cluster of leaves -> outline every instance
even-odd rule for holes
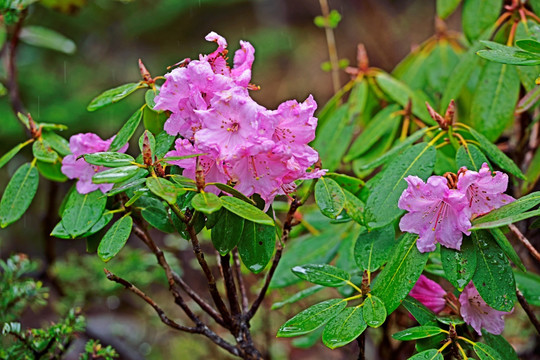
[[[12,256],[5,261],[0,260],[2,271],[0,278],[0,288],[2,292],[2,298],[0,302],[0,321],[3,336],[0,342],[0,359],[25,359],[32,360],[41,359],[60,358],[68,349],[77,333],[83,332],[85,328],[85,320],[78,309],[71,309],[66,316],[56,323],[44,328],[22,329],[21,323],[16,321],[24,311],[30,308],[35,309],[46,304],[48,294],[47,289],[42,287],[42,284],[28,277],[33,272],[37,269],[37,264],[29,259],[24,255],[20,254]],[[80,359],[98,359],[109,360],[117,357],[116,351],[110,347],[102,348],[97,340],[90,340],[86,346],[85,353],[81,354]]]

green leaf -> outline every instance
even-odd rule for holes
[[[156,104],[155,102],[155,98],[157,95],[155,90],[151,89],[150,89],[145,92],[145,102],[147,106],[151,109],[153,109],[154,108]]]
[[[21,31],[19,37],[22,41],[30,45],[46,48],[61,52],[68,54],[73,54],[76,50],[76,46],[74,42],[63,35],[53,30],[39,26],[25,26]]]
[[[322,214],[330,218],[335,219],[342,211],[345,205],[345,195],[339,185],[334,180],[325,178],[323,177],[318,180],[315,186],[314,197],[315,195],[315,200]]]
[[[92,235],[98,232],[104,228],[113,218],[113,214],[105,212],[100,218],[92,227],[89,231],[82,235],[81,237],[87,237]],[[54,228],[50,235],[63,239],[71,239],[70,235],[65,229],[60,220]]]
[[[500,229],[491,229],[490,232],[497,243],[503,251],[508,258],[517,266],[523,271],[526,271],[526,269],[520,258],[504,234]]]
[[[519,114],[523,113],[534,107],[538,102],[540,99],[540,86],[538,85],[526,93],[519,101],[515,110],[516,113]]]
[[[243,201],[251,204],[256,205],[254,201],[232,187],[228,185],[220,183],[208,183],[205,185],[210,186],[214,186],[216,187],[223,192],[231,195],[238,199],[243,200]]]
[[[154,134],[158,134],[163,131],[165,123],[169,116],[167,113],[160,111],[160,112],[152,110],[146,105],[143,110],[143,122],[145,129],[146,129]]]
[[[170,204],[175,204],[178,196],[183,194],[186,192],[181,188],[167,180],[162,178],[150,177],[146,179],[146,184],[152,193],[166,201]]]
[[[169,151],[175,140],[175,136],[168,135],[166,131],[162,131],[155,137],[156,143],[156,145],[155,154],[157,158],[162,158]]]
[[[487,163],[489,166],[489,162],[483,153],[476,146],[472,144],[468,144],[466,149],[464,146],[460,146],[456,154],[456,164],[458,168],[465,167],[470,170],[476,171],[478,172],[480,170],[483,163]]]
[[[69,142],[63,137],[51,131],[42,131],[42,137],[56,152],[62,156],[65,156],[71,154],[71,151],[69,147]]]
[[[430,116],[425,105],[427,98],[421,91],[414,91],[406,85],[388,74],[383,72],[377,74],[375,78],[378,84],[385,94],[402,106],[406,107],[409,101],[409,99],[412,100],[412,112],[425,123],[431,125],[437,125],[435,121]]]
[[[220,210],[222,205],[220,198],[216,195],[212,193],[206,192],[202,192],[195,195],[191,201],[191,204],[195,210],[197,210],[206,214],[210,214]]]
[[[305,334],[315,330],[325,324],[340,313],[347,306],[347,301],[340,299],[330,299],[312,306],[301,312],[289,320],[278,330],[277,337],[291,337]]]
[[[256,274],[262,272],[272,257],[274,251],[276,238],[276,228],[272,226],[258,224],[250,221],[244,221],[244,225],[241,238],[237,245],[239,254],[245,266],[252,272]]]
[[[419,252],[416,245],[418,236],[407,232],[395,246],[391,256],[386,266],[378,275],[372,285],[372,294],[380,298],[385,305],[388,314],[390,314],[395,310],[410,291],[418,279],[428,259],[428,254]]]
[[[434,326],[419,326],[417,327],[413,327],[399,332],[392,335],[393,338],[400,341],[406,341],[420,339],[430,337],[442,333],[442,329],[438,327]]]
[[[285,306],[286,305],[294,303],[307,297],[316,293],[321,290],[325,288],[324,286],[316,285],[300,291],[288,298],[282,301],[272,304],[271,309],[272,310],[276,310],[281,308]]]
[[[148,170],[142,169],[138,166],[134,165],[118,167],[102,171],[95,174],[92,178],[92,182],[95,184],[113,183],[114,184],[122,182],[131,178],[139,174],[141,170],[146,171]]]
[[[141,153],[144,153],[144,140],[146,135],[148,138],[148,144],[149,144],[152,156],[156,155],[155,154],[156,145],[156,141],[155,137],[152,132],[148,131],[150,130],[145,130],[141,136],[140,135],[138,143]]]
[[[85,154],[83,156],[86,162],[93,165],[109,167],[114,168],[128,166],[135,162],[135,159],[131,156],[127,154],[115,152],[96,152],[98,153]]]
[[[379,327],[385,322],[387,315],[386,309],[384,304],[381,299],[375,296],[369,295],[364,301],[363,310],[363,316],[364,320],[368,326],[375,328]]]
[[[437,16],[442,19],[446,18],[454,12],[459,5],[461,1],[462,0],[437,0],[436,6]]]
[[[467,129],[475,139],[479,142],[480,146],[484,151],[488,157],[502,169],[526,181],[526,178],[517,165],[509,158],[495,145],[487,138],[483,134],[472,128]]]
[[[463,242],[459,251],[441,246],[440,250],[442,265],[448,281],[461,292],[471,280],[476,270],[477,264],[477,258],[476,249],[470,237],[466,236],[463,240]]]
[[[63,174],[61,170],[62,164],[61,162],[54,163],[48,163],[40,161],[36,161],[36,165],[39,172],[42,176],[50,180],[57,182],[65,182],[68,178]]]
[[[351,113],[347,105],[341,105],[330,117],[327,121],[318,126],[316,138],[311,144],[319,153],[322,164],[324,168],[333,171],[338,168],[351,141],[354,133],[354,124],[355,114]]]
[[[117,151],[122,148],[126,144],[127,144],[134,134],[140,123],[142,118],[142,109],[138,109],[124,124],[115,137],[109,148],[109,151],[113,152]]]
[[[519,216],[540,203],[540,192],[533,192],[517,200],[492,211],[491,212],[472,221],[472,230],[479,229],[488,224],[488,227],[498,227],[496,226],[490,226],[489,224],[495,224],[502,221],[501,227],[506,222],[513,223],[512,219],[518,219]]]
[[[385,163],[389,160],[392,159],[402,151],[423,137],[427,132],[429,128],[424,128],[417,131],[411,135],[403,141],[398,143],[390,150],[380,157],[370,162],[359,167],[359,170],[366,170],[374,168],[379,166]]]
[[[81,194],[75,190],[70,193],[64,210],[62,214],[62,224],[65,230],[74,238],[82,235],[89,231],[96,222],[101,218],[104,211],[107,200],[106,196],[101,191],[97,190],[87,194]]]
[[[366,152],[393,126],[395,122],[399,121],[400,114],[396,113],[400,110],[400,106],[394,104],[385,108],[375,115],[374,117],[353,143],[344,159],[345,162],[350,162]]]
[[[222,210],[216,224],[212,227],[211,236],[212,243],[217,251],[223,256],[230,252],[239,242],[242,236],[244,225],[244,219],[231,212],[226,210]]]
[[[442,355],[437,349],[428,349],[430,350],[426,350],[414,355],[407,360],[444,360],[444,359]]]
[[[2,196],[0,204],[0,224],[3,229],[18,220],[26,211],[30,205],[37,191],[39,180],[39,175],[37,169],[31,163],[25,163],[18,168],[11,178]]]
[[[492,25],[497,19],[501,11],[503,3],[503,0],[484,0],[480,1],[472,0],[464,0],[463,4],[462,21],[463,30],[466,36],[469,40],[471,42],[480,37],[482,33],[492,26]]]
[[[330,287],[337,287],[345,285],[350,279],[350,274],[343,270],[327,264],[307,264],[309,265],[296,266],[291,269],[294,274],[300,278],[315,284]]]
[[[42,139],[37,139],[39,140],[34,141],[32,148],[33,154],[36,159],[43,162],[50,163],[55,163],[59,158],[58,154],[52,148],[46,141]]]
[[[138,89],[148,86],[144,84],[139,82],[140,83],[128,83],[106,91],[99,95],[91,101],[87,108],[88,111],[94,111],[101,108],[106,106],[117,102],[123,99]]]
[[[522,293],[526,300],[532,305],[536,306],[540,306],[540,276],[530,272],[524,273],[516,270],[514,271],[517,287]]]
[[[6,164],[23,148],[27,145],[31,143],[33,141],[28,141],[17,145],[16,146],[1,157],[0,158],[0,168],[1,168]]]
[[[532,217],[536,217],[540,215],[540,209],[535,210],[504,218],[489,222],[484,222],[474,225],[470,230],[489,229],[496,228],[518,222]]]
[[[519,360],[515,350],[514,349],[503,336],[499,335],[495,335],[488,332],[482,329],[482,337],[484,341],[500,355],[500,357],[506,360]]]
[[[377,182],[371,191],[366,203],[365,220],[366,226],[373,229],[384,226],[393,221],[404,212],[397,207],[398,199],[407,186],[405,178],[410,175],[415,175],[424,180],[432,173],[436,157],[436,151],[434,147],[425,143],[420,143],[407,150],[402,155],[398,156],[383,170],[380,181]]]
[[[516,288],[513,273],[508,261],[498,246],[489,232],[483,230],[471,233],[477,249],[477,269],[472,279],[475,286],[483,300],[491,307],[497,310],[504,311],[510,311],[513,307],[516,298],[515,293]]]
[[[343,346],[353,341],[364,332],[367,327],[367,325],[363,318],[363,313],[361,307],[347,307],[335,317],[327,323],[324,329],[322,337],[323,342],[328,348],[333,349]]]
[[[472,106],[470,112],[470,121],[471,125],[491,141],[495,141],[502,133],[514,120],[514,110],[519,97],[520,81],[515,67],[504,64],[489,62],[484,67],[472,100]]]
[[[476,53],[481,57],[494,62],[512,65],[531,66],[540,64],[540,57],[539,55],[519,50],[518,48],[506,46],[492,41],[481,41],[482,44],[491,49],[492,50],[481,50]]]
[[[362,231],[359,235],[355,245],[354,252],[356,263],[360,269],[367,270],[371,272],[375,271],[386,262],[393,246],[396,245],[394,225],[389,225],[384,227],[370,231]]]
[[[540,42],[530,39],[525,39],[521,40],[516,40],[516,45],[520,48],[528,52],[539,54],[540,54]]]
[[[131,233],[133,223],[133,219],[128,215],[125,216],[116,221],[106,233],[98,246],[98,255],[105,263],[118,254],[120,250],[124,247]]]
[[[424,305],[417,300],[413,298],[408,294],[403,301],[402,304],[413,317],[417,320],[419,324],[424,325],[431,322],[436,321],[437,317],[433,312]]]
[[[272,218],[256,207],[234,197],[220,197],[224,208],[237,215],[247,220],[263,225],[274,226],[274,221]]]
[[[167,233],[171,233],[175,232],[175,228],[172,223],[167,210],[164,206],[154,207],[145,207],[141,212],[141,214],[146,221],[153,227],[163,232]]]
[[[473,349],[475,353],[476,353],[480,360],[503,360],[503,359],[496,350],[495,350],[488,345],[478,342],[474,344]]]
[[[365,183],[362,179],[361,179],[343,174],[327,172],[325,178],[329,178],[337,182],[341,188],[350,192],[355,195],[359,194]]]
[[[355,221],[359,224],[364,224],[363,214],[365,205],[360,199],[350,192],[344,189],[341,189],[345,195],[345,204],[344,208],[349,216]]]

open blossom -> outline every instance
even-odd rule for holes
[[[469,202],[469,210],[472,217],[480,216],[509,203],[515,200],[510,196],[503,193],[507,190],[508,180],[508,175],[497,171],[492,174],[487,163],[484,163],[479,172],[472,171],[465,168],[461,168],[457,184],[457,189],[466,195]]]
[[[179,135],[184,138],[176,141],[175,149],[166,156],[181,156],[190,154],[205,153],[199,160],[207,182],[229,183],[247,196],[257,193],[265,200],[267,208],[276,195],[288,193],[295,190],[295,180],[316,178],[325,174],[324,170],[308,171],[319,159],[318,153],[307,144],[314,139],[317,119],[313,116],[317,106],[311,95],[302,104],[294,100],[284,102],[275,110],[269,110],[255,102],[249,95],[252,65],[254,60],[254,47],[247,42],[241,41],[241,48],[235,52],[233,68],[226,65],[227,43],[224,38],[213,32],[207,35],[206,40],[216,42],[218,48],[209,55],[200,55],[198,60],[189,62],[187,66],[178,68],[165,75],[167,79],[156,98],[155,110],[165,110],[171,113],[163,129],[171,135]],[[183,168],[185,176],[195,178],[196,158],[170,162]]]
[[[113,184],[93,184],[92,177],[97,173],[107,169],[106,167],[92,165],[88,163],[82,158],[77,158],[82,155],[108,151],[112,142],[114,137],[107,140],[102,140],[98,135],[91,133],[81,133],[75,135],[70,138],[69,145],[72,154],[65,156],[62,162],[61,172],[71,179],[79,179],[76,184],[77,191],[82,194],[86,194],[98,189],[105,193],[112,189]],[[128,146],[127,144],[118,152],[125,152]]]
[[[462,242],[463,233],[469,235],[471,225],[468,214],[464,209],[468,204],[465,194],[448,188],[447,178],[439,176],[431,176],[426,183],[421,179],[415,176],[409,176],[405,179],[409,185],[401,196],[398,203],[398,208],[409,211],[402,218],[400,222],[400,230],[418,234],[417,246],[420,252],[427,252],[434,251],[437,243],[449,248],[459,250]]]
[[[510,313],[508,312],[498,311],[488,306],[480,295],[472,282],[470,282],[464,289],[459,298],[459,301],[461,305],[461,314],[465,322],[473,327],[474,330],[480,335],[482,335],[481,330],[483,328],[490,333],[498,335],[502,333],[504,328],[504,321],[503,316]]]
[[[446,300],[445,298],[446,292],[439,284],[422,274],[410,292],[409,295],[414,298],[420,302],[435,313],[437,314],[445,308],[446,304]]]

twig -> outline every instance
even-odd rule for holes
[[[22,25],[26,16],[26,11],[23,11],[18,21],[15,25],[12,35],[11,40],[9,47],[8,63],[7,72],[7,84],[9,95],[10,103],[13,111],[16,117],[18,113],[23,113],[25,112],[23,104],[20,97],[19,89],[17,80],[16,59],[16,51],[19,41],[19,35],[22,28]]]
[[[517,289],[516,292],[517,297],[520,304],[526,313],[536,330],[539,335],[540,333],[540,324],[533,311],[530,307],[523,295],[520,291],[521,290]]]
[[[225,256],[220,256],[220,262],[226,289],[227,295],[229,301],[231,312],[233,317],[236,317],[234,324],[233,322],[234,327],[238,327],[238,317],[241,313],[240,307],[238,299],[236,286],[233,278],[233,274],[230,265],[230,255],[226,254]]]
[[[239,288],[242,302],[242,312],[247,313],[249,307],[249,303],[246,289],[244,281],[241,275],[241,266],[237,248],[234,248],[232,254],[233,252],[233,271],[235,276],[238,283]]]
[[[323,17],[326,19],[325,31],[328,47],[329,56],[331,65],[332,73],[332,81],[333,85],[334,93],[338,92],[340,88],[339,73],[339,59],[338,59],[336,43],[333,31],[328,22],[330,11],[329,6],[327,0],[319,0],[322,13]]]
[[[202,333],[202,329],[195,327],[187,327],[179,324],[167,317],[163,310],[152,299],[139,289],[135,286],[126,280],[119,277],[115,275],[106,269],[104,269],[107,279],[111,281],[116,282],[122,285],[128,290],[132,292],[138,296],[150,305],[156,312],[160,318],[162,322],[168,326],[177,330],[192,333]]]
[[[526,247],[536,260],[540,262],[540,254],[529,241],[514,224],[510,224],[509,227],[510,229],[522,244]]]
[[[264,284],[259,293],[257,297],[253,303],[250,309],[246,315],[248,321],[254,316],[262,302],[265,296],[273,276],[275,272],[282,255],[283,248],[283,244],[287,241],[291,230],[293,225],[294,216],[298,207],[302,205],[303,201],[298,201],[294,199],[291,204],[284,223],[283,226],[283,232],[280,241],[277,241],[276,249],[276,253],[274,257],[273,262],[269,271],[266,277]]]

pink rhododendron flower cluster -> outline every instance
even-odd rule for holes
[[[498,335],[502,333],[504,329],[504,321],[503,316],[510,313],[496,310],[488,306],[482,298],[471,281],[459,296],[460,313],[464,321],[469,325],[481,336],[481,329],[484,328],[487,332]],[[418,281],[409,294],[428,308],[437,314],[445,308],[446,302],[446,292],[439,284],[423,275],[421,275]]]
[[[209,55],[200,55],[199,60],[191,61],[165,75],[166,80],[157,96],[155,109],[169,111],[171,115],[165,124],[165,131],[171,135],[180,135],[175,144],[175,149],[166,156],[181,156],[204,153],[199,158],[199,164],[204,172],[206,182],[230,183],[247,196],[257,193],[269,204],[275,196],[294,190],[294,180],[321,177],[325,171],[318,170],[309,172],[309,168],[318,160],[318,153],[307,145],[314,139],[317,120],[313,115],[317,106],[311,95],[302,103],[293,100],[282,103],[277,110],[268,110],[254,101],[249,94],[252,64],[254,60],[254,48],[247,42],[241,42],[241,48],[235,52],[233,69],[226,63],[227,43],[224,38],[212,32],[205,39],[217,42],[218,49]],[[184,176],[195,178],[196,158],[169,162],[184,168]]]
[[[65,156],[62,162],[61,171],[70,179],[79,179],[76,184],[77,191],[82,194],[86,194],[98,189],[105,193],[112,189],[113,184],[93,184],[92,177],[97,173],[107,169],[106,167],[92,165],[88,163],[82,158],[79,157],[86,154],[108,151],[112,142],[114,137],[107,140],[102,140],[98,135],[91,133],[81,133],[75,135],[70,138],[69,145],[72,154]],[[118,151],[122,153],[127,150],[128,144]]]
[[[437,242],[448,248],[459,250],[462,242],[463,234],[470,235],[471,219],[489,212],[513,201],[511,196],[504,194],[508,184],[508,175],[497,171],[493,174],[485,162],[478,173],[464,168],[460,169],[455,188],[450,185],[445,177],[439,176],[431,176],[426,182],[415,176],[409,176],[405,179],[408,185],[400,197],[398,204],[398,208],[409,211],[401,218],[400,225],[401,230],[419,235],[417,246],[420,252],[426,252],[435,251]]]

